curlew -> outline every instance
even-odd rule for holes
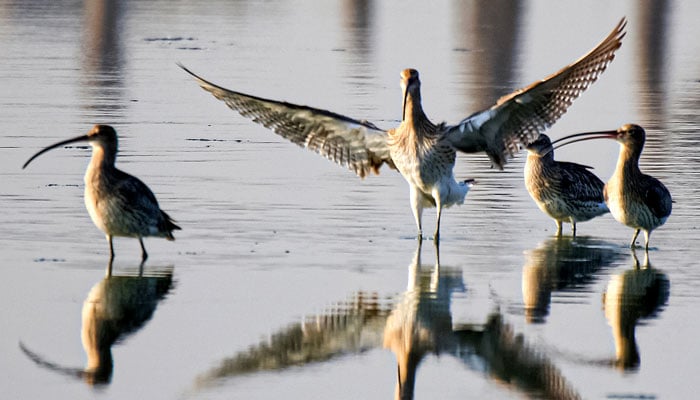
[[[572,235],[576,237],[576,223],[587,221],[608,212],[603,195],[604,183],[595,175],[589,171],[590,167],[570,162],[555,161],[551,141],[547,135],[541,134],[538,139],[526,146],[528,154],[524,170],[524,178],[527,190],[542,212],[548,215],[555,220],[557,227],[556,235],[561,237],[563,222],[571,223],[572,227]]]
[[[34,154],[22,167],[24,169],[36,158],[49,150],[75,142],[86,141],[92,146],[92,156],[84,178],[85,185],[84,198],[89,215],[96,226],[105,233],[110,249],[110,260],[114,259],[112,236],[131,237],[138,238],[142,251],[142,262],[148,257],[142,238],[148,236],[164,237],[168,240],[175,240],[172,231],[182,229],[174,223],[169,215],[160,209],[154,194],[141,180],[116,168],[115,163],[118,150],[118,140],[116,132],[110,125],[95,125],[87,134],[53,144]]]
[[[399,170],[410,186],[410,201],[418,232],[418,239],[422,238],[422,210],[427,207],[437,207],[434,239],[439,240],[441,212],[444,207],[463,203],[471,182],[455,180],[453,172],[457,151],[468,153],[485,152],[495,166],[502,169],[507,160],[559,119],[577,97],[593,83],[612,61],[625,33],[626,21],[624,17],[608,36],[587,54],[552,75],[500,98],[492,107],[473,114],[455,125],[435,124],[428,119],[421,106],[419,71],[408,69],[401,72],[401,86],[403,90],[403,114],[401,124],[394,129],[384,130],[369,122],[354,119],[330,111],[262,98],[223,88],[200,77],[182,65],[180,66],[197,80],[200,86],[234,110],[293,142],[350,169],[363,178],[372,172],[377,173],[383,164]]]
[[[645,141],[645,132],[642,127],[632,124],[627,124],[614,131],[591,132],[574,134],[561,138],[553,143],[563,142],[559,147],[580,141],[602,138],[614,139],[620,143],[620,151],[614,173],[605,185],[604,192],[605,201],[612,215],[619,222],[636,230],[629,247],[634,248],[636,240],[642,229],[645,235],[645,250],[649,249],[649,239],[652,231],[665,223],[672,211],[672,197],[667,188],[657,179],[641,172],[639,165],[639,161]]]

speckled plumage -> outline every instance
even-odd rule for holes
[[[142,181],[116,168],[115,163],[118,150],[118,141],[116,131],[109,125],[95,125],[88,134],[54,144],[38,152],[25,163],[24,168],[35,158],[47,151],[73,142],[86,141],[92,145],[92,156],[84,177],[85,187],[84,197],[85,205],[94,224],[105,233],[110,247],[110,259],[114,258],[112,236],[133,237],[138,238],[142,249],[142,261],[148,257],[142,238],[148,236],[164,237],[169,240],[175,240],[172,231],[182,229],[175,224],[168,214],[160,209],[154,194]]]
[[[202,88],[234,110],[293,142],[348,168],[363,178],[373,172],[377,173],[383,164],[399,170],[410,186],[411,202],[420,237],[422,237],[421,213],[423,208],[436,206],[438,218],[434,237],[439,238],[439,220],[442,207],[462,203],[469,188],[469,182],[457,182],[453,176],[456,151],[470,153],[485,152],[496,167],[502,169],[508,159],[559,119],[577,97],[593,83],[612,61],[625,33],[626,20],[622,19],[612,32],[592,50],[578,60],[546,78],[502,97],[491,107],[473,114],[454,125],[432,123],[422,111],[420,95],[420,83],[417,70],[409,69],[402,71],[402,85],[404,92],[404,117],[397,128],[384,131],[372,123],[347,117],[330,111],[267,99],[223,88],[200,77],[181,65],[183,69],[194,77]]]
[[[524,171],[524,177],[527,190],[540,209],[556,221],[558,236],[562,234],[562,222],[572,223],[572,234],[576,236],[576,223],[586,221],[609,212],[603,197],[604,183],[595,175],[589,171],[590,167],[570,162],[555,161],[551,142],[548,136],[541,134],[537,140],[527,146],[528,155]]]
[[[672,210],[672,197],[667,188],[657,179],[641,172],[639,168],[639,161],[645,141],[645,132],[642,127],[632,124],[627,124],[614,131],[580,133],[561,138],[556,142],[565,142],[558,147],[585,140],[603,138],[614,139],[620,143],[620,150],[615,172],[605,185],[604,190],[604,198],[614,218],[621,223],[636,229],[629,247],[634,247],[636,239],[642,229],[645,234],[645,249],[648,249],[650,235],[652,231],[665,223]]]
[[[649,245],[649,238],[652,231],[665,223],[672,210],[672,198],[670,192],[658,179],[642,173],[638,165],[645,141],[645,131],[639,125],[627,124],[617,130],[616,139],[620,144],[620,151],[615,171],[605,186],[605,198],[612,214],[615,219],[625,225],[634,228],[635,232],[630,245],[633,248],[637,237],[641,229],[645,234],[645,250]]]
[[[434,235],[436,241],[439,237],[440,223],[442,208],[457,204],[462,204],[471,184],[471,180],[457,182],[454,177],[453,170],[456,158],[456,151],[453,145],[443,133],[425,115],[421,105],[420,84],[418,72],[412,69],[402,71],[401,85],[404,91],[404,107],[402,123],[395,129],[388,132],[388,144],[391,157],[396,167],[409,183],[411,204],[419,235],[422,235],[422,210],[427,207],[437,207],[436,227]]]

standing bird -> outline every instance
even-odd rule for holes
[[[595,81],[613,59],[615,52],[621,45],[626,23],[624,17],[611,33],[595,48],[578,60],[546,78],[501,98],[491,107],[468,117],[455,125],[433,124],[424,113],[421,104],[419,72],[408,68],[401,73],[401,84],[403,91],[403,115],[401,124],[394,129],[382,130],[370,122],[353,119],[330,111],[266,99],[226,89],[203,79],[181,65],[184,70],[196,78],[200,86],[243,116],[261,124],[302,147],[308,148],[353,171],[363,178],[373,171],[377,173],[383,164],[399,170],[410,186],[410,200],[418,231],[418,237],[422,238],[422,210],[426,207],[437,207],[437,219],[434,239],[438,240],[442,208],[463,203],[470,181],[457,182],[452,174],[457,151],[469,153],[486,152],[493,164],[502,169],[507,160],[560,118],[576,98]]]
[[[174,223],[169,215],[160,209],[154,194],[142,181],[116,168],[115,163],[118,150],[118,140],[116,132],[110,125],[95,125],[87,134],[50,145],[34,155],[23,165],[23,169],[38,156],[52,149],[79,141],[88,141],[92,147],[92,157],[84,178],[85,185],[84,198],[86,207],[94,224],[106,234],[110,249],[110,260],[114,259],[112,236],[138,237],[142,250],[142,261],[146,260],[148,256],[143,243],[143,237],[148,236],[164,237],[168,240],[175,240],[172,231],[182,229]]]
[[[547,135],[541,134],[538,139],[526,146],[528,154],[524,172],[524,177],[527,190],[542,212],[546,213],[556,221],[557,229],[557,236],[562,236],[562,222],[572,223],[572,235],[576,236],[576,222],[587,221],[595,217],[609,212],[604,199],[603,193],[604,183],[595,175],[589,171],[590,167],[570,162],[555,161],[551,141]]]
[[[652,231],[665,223],[672,211],[672,198],[668,189],[657,179],[641,172],[639,165],[639,161],[645,141],[645,132],[642,127],[632,124],[627,124],[614,131],[591,132],[569,135],[554,142],[566,142],[558,146],[559,147],[580,141],[601,138],[614,139],[620,143],[620,150],[615,172],[605,185],[604,192],[605,200],[614,218],[619,222],[635,229],[630,247],[634,248],[640,230],[644,230],[645,238],[645,250],[649,248],[649,238]]]

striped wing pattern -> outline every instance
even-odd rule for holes
[[[378,174],[381,166],[385,163],[396,169],[389,153],[387,132],[366,121],[360,121],[328,111],[294,104],[266,99],[226,89],[207,81],[180,65],[186,71],[196,78],[201,87],[242,115],[272,130],[279,135],[302,147],[307,148],[352,171],[363,178],[373,172]]]
[[[465,152],[474,152],[485,151],[495,165],[502,169],[507,160],[512,157],[524,146],[534,140],[564,114],[575,99],[593,83],[602,74],[613,59],[625,34],[626,20],[624,17],[608,36],[588,53],[576,61],[542,80],[502,97],[491,108],[474,114],[454,126],[444,127],[456,148]]]

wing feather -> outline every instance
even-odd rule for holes
[[[388,141],[388,133],[369,122],[357,120],[325,110],[267,99],[230,90],[214,84],[198,76],[182,65],[180,67],[194,77],[202,88],[227,104],[228,107],[238,112],[243,116],[272,130],[279,135],[302,147],[309,149],[351,170],[364,179],[371,172],[377,173],[383,164],[395,169],[389,150]]]
[[[491,108],[475,113],[454,126],[449,126],[444,128],[454,146],[459,150],[466,152],[478,152],[485,151],[494,164],[500,168],[524,146],[534,140],[564,114],[575,99],[593,83],[605,70],[614,57],[621,45],[621,41],[625,35],[626,20],[624,17],[607,37],[589,52],[570,65],[543,79],[500,98]]]
[[[662,218],[666,218],[671,214],[672,208],[672,201],[670,193],[666,187],[659,181],[655,178],[647,176],[647,180],[651,183],[646,184],[647,189],[644,195],[644,201],[655,216],[660,219]]]

